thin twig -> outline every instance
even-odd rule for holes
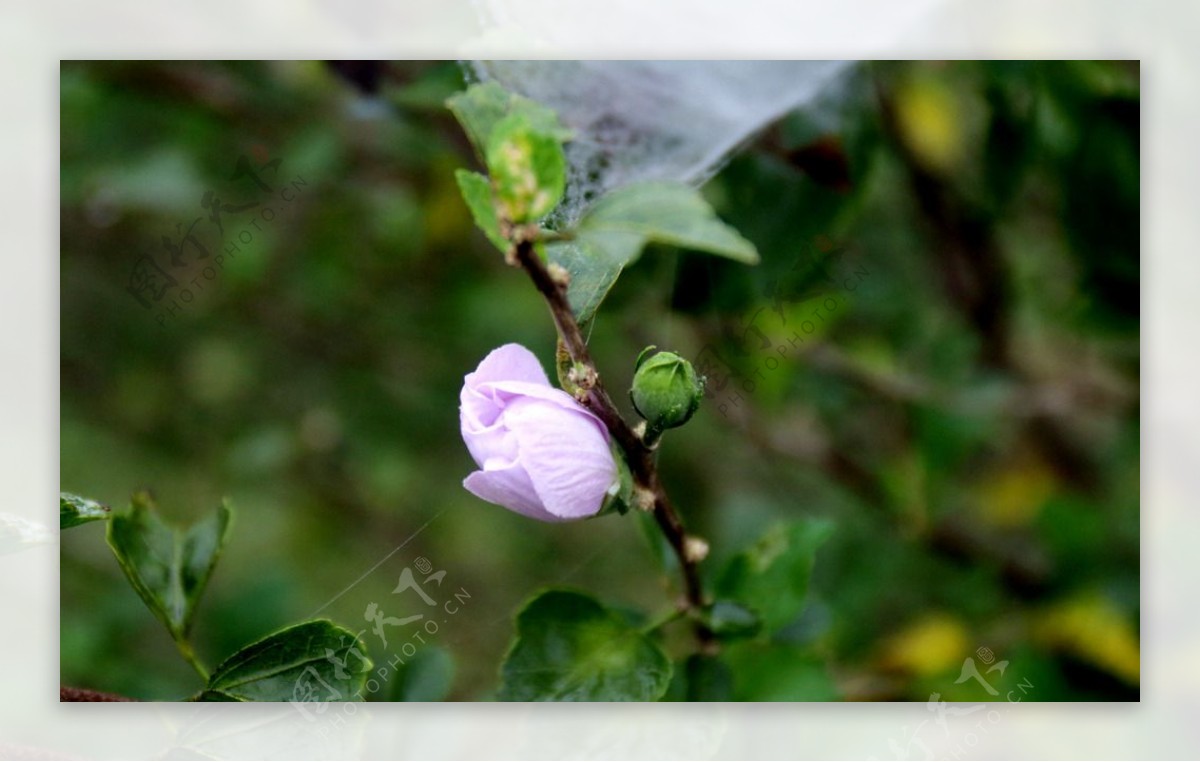
[[[688,535],[659,478],[654,452],[623,419],[604,387],[581,330],[567,299],[565,281],[554,277],[535,251],[532,240],[519,237],[515,245],[514,259],[525,270],[547,303],[560,337],[573,362],[589,369],[590,386],[584,390],[581,402],[599,417],[625,454],[636,486],[653,494],[653,514],[678,559],[683,578],[686,610],[698,611],[706,605],[698,568],[698,561],[688,549]],[[715,646],[714,634],[698,620],[695,624],[695,634],[702,647],[707,650]]]
[[[199,659],[190,641],[185,637],[176,639],[176,644],[180,653],[183,657],[193,668],[203,681],[207,682],[209,678],[209,674],[207,669]]]

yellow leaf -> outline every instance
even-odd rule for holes
[[[967,631],[960,621],[946,614],[933,614],[916,622],[890,638],[884,645],[881,662],[884,667],[926,676],[941,673],[960,665],[970,648]]]
[[[1056,478],[1049,468],[1040,461],[1026,458],[984,478],[978,488],[979,508],[983,519],[994,526],[1010,528],[1027,525],[1035,519],[1048,498],[1057,490]]]
[[[1090,594],[1055,604],[1035,621],[1034,634],[1044,644],[1070,653],[1134,685],[1140,683],[1140,647],[1137,633],[1124,614],[1109,599],[1097,594]]]
[[[961,120],[961,107],[948,87],[932,79],[919,79],[907,83],[898,89],[896,99],[896,116],[900,135],[918,160],[930,168],[948,174],[961,162],[965,151],[965,140]]]

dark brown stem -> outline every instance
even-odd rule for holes
[[[565,281],[556,280],[536,252],[532,241],[522,239],[516,243],[515,260],[527,273],[547,303],[562,342],[573,362],[594,371],[589,376],[593,379],[581,402],[599,417],[625,454],[636,488],[647,491],[653,496],[653,514],[678,559],[684,583],[685,605],[690,612],[697,612],[706,605],[698,569],[698,561],[688,549],[688,535],[659,478],[654,452],[624,420],[604,387],[581,330],[567,299]],[[713,633],[697,620],[695,626],[696,637],[704,650],[710,650],[716,645]]]
[[[65,686],[60,686],[60,702],[131,702],[137,700],[123,696],[84,689]]]

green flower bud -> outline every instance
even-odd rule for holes
[[[687,422],[699,407],[703,394],[703,383],[689,361],[672,352],[660,352],[648,357],[649,347],[639,358],[630,394],[634,407],[647,422],[647,439],[652,442],[663,430],[679,426]]]

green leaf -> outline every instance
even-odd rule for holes
[[[486,161],[491,179],[497,215],[514,223],[527,223],[543,217],[557,205],[565,190],[566,162],[560,140],[551,134],[539,132],[524,113],[513,113],[494,125],[487,144]]]
[[[832,522],[818,519],[777,525],[748,550],[734,557],[724,571],[716,588],[721,595],[748,605],[759,614],[767,631],[774,632],[787,625],[798,617],[803,607],[816,552],[833,530]]]
[[[502,234],[494,203],[491,186],[487,178],[481,174],[463,169],[457,169],[455,175],[462,196],[476,224],[492,244],[502,252],[506,252],[510,244]]]
[[[232,512],[227,504],[185,531],[169,526],[162,521],[148,495],[140,494],[133,497],[131,512],[113,516],[108,526],[107,539],[129,581],[144,602],[163,623],[177,642],[187,638],[196,605],[209,579],[228,534]]]
[[[366,677],[374,665],[367,656],[365,646],[355,634],[326,620],[315,620],[288,627],[242,649],[222,662],[213,673],[200,699],[206,701],[293,701],[304,702],[349,701],[361,699]]]
[[[524,97],[507,91],[496,83],[475,84],[449,98],[445,103],[463,127],[481,160],[485,159],[492,134],[497,124],[511,114],[521,114],[532,129],[561,143],[571,139],[572,133],[562,125],[553,110]]]
[[[648,182],[628,186],[606,195],[587,212],[574,232],[574,240],[549,246],[550,259],[565,268],[571,275],[568,298],[579,322],[589,320],[625,267],[637,259],[647,243],[657,243],[710,253],[747,264],[757,264],[759,259],[755,246],[720,220],[698,191],[686,185],[666,182]]]
[[[510,113],[512,95],[495,83],[486,84],[469,86],[465,91],[453,95],[447,99],[446,104],[462,126],[482,160],[489,139],[493,126]]]
[[[840,699],[838,691],[825,666],[804,650],[787,644],[744,643],[727,649],[723,657],[728,663],[734,677],[733,700],[760,702],[831,701]]]
[[[445,648],[429,645],[422,648],[399,668],[392,683],[390,701],[399,702],[431,702],[444,701],[449,694],[453,683],[455,668],[453,657]]]
[[[538,595],[517,616],[517,637],[502,667],[503,682],[497,697],[506,701],[653,701],[663,696],[670,682],[672,666],[658,646],[619,616],[586,595],[569,591],[553,590]]]
[[[646,182],[628,186],[608,194],[591,207],[579,226],[581,235],[602,231],[606,234],[625,233],[636,235],[646,241],[671,245],[718,255],[749,265],[758,264],[759,257],[753,244],[717,218],[713,210],[696,189],[680,183],[662,182]]]
[[[60,492],[60,529],[65,529],[77,526],[92,521],[109,519],[111,514],[109,507],[98,502],[69,493]]]
[[[755,612],[736,602],[725,599],[721,599],[706,607],[700,614],[701,621],[720,639],[728,641],[754,637],[762,630],[762,621]]]
[[[563,267],[570,275],[567,294],[569,302],[578,322],[582,324],[591,318],[616,281],[626,264],[634,258],[640,249],[635,245],[631,250],[623,252],[597,245],[591,240],[566,241],[548,244],[547,251],[549,260]]]
[[[720,702],[733,700],[734,690],[734,677],[729,668],[719,657],[701,654],[692,654],[676,669],[667,699],[674,701],[697,702]]]

